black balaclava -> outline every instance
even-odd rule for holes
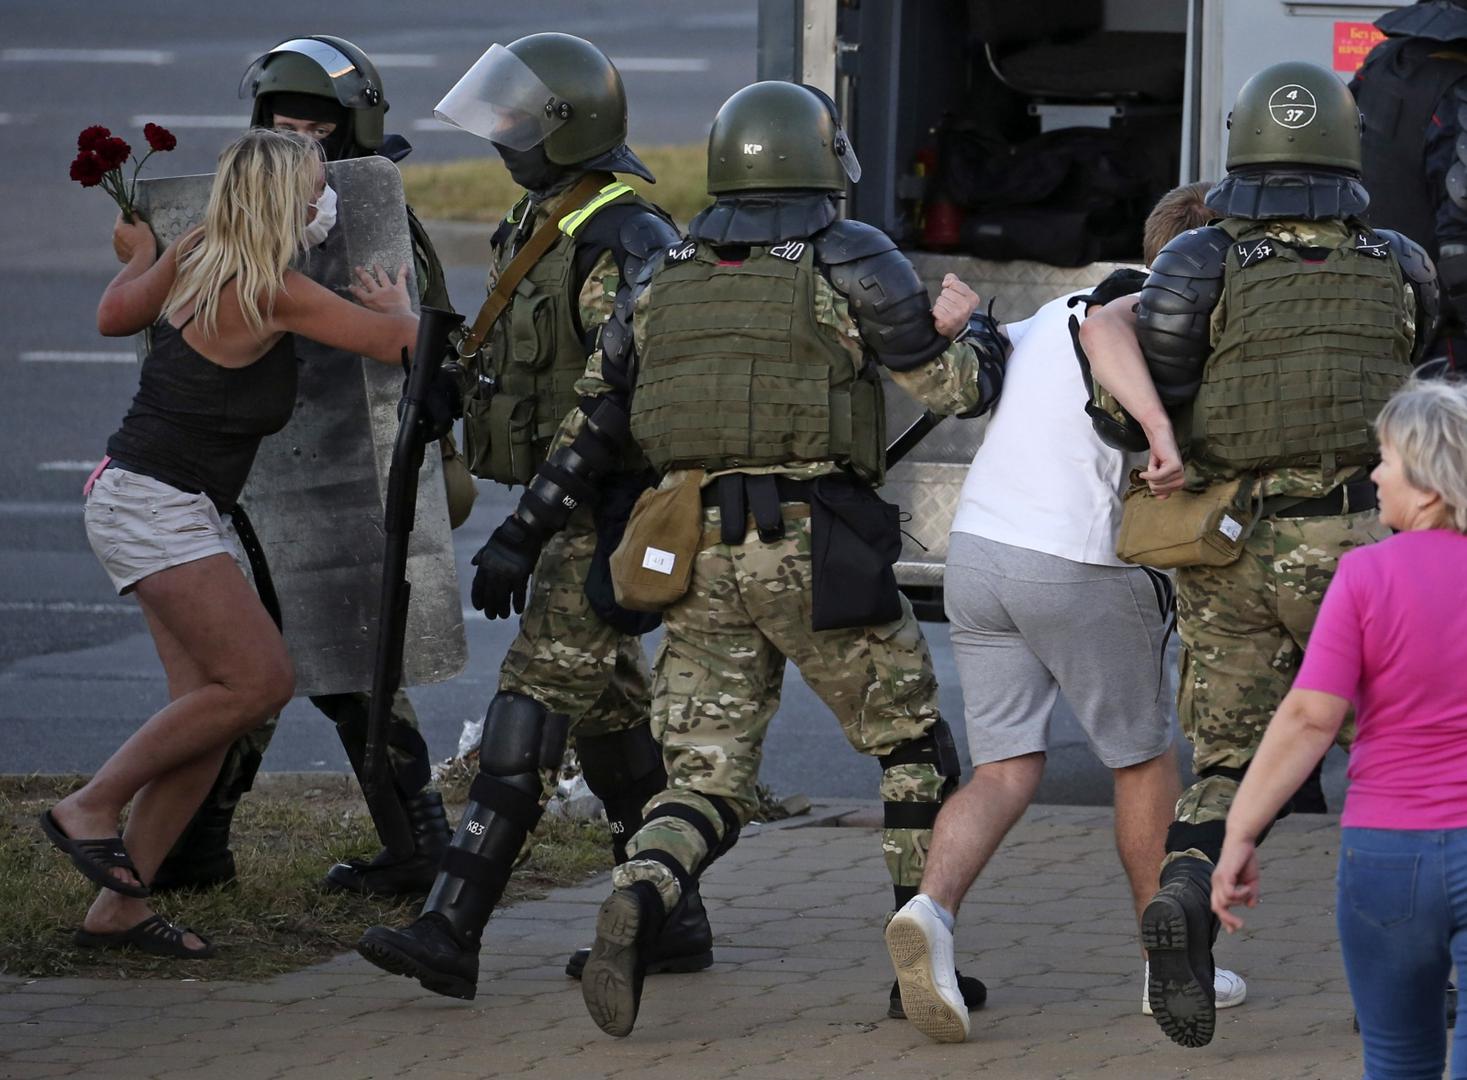
[[[535,195],[543,195],[552,191],[571,171],[568,167],[555,164],[548,159],[543,143],[524,151],[517,151],[499,143],[491,143],[498,152],[515,183]]]
[[[276,114],[317,123],[335,123],[336,129],[320,142],[327,161],[336,161],[354,155],[350,110],[334,99],[310,94],[283,91],[269,94],[265,103],[265,112],[273,119]]]

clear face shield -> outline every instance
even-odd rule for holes
[[[447,93],[434,109],[435,118],[485,139],[517,151],[528,150],[538,145],[571,118],[571,106],[557,97],[524,62],[503,46],[494,43]]]
[[[239,88],[239,98],[253,97],[262,72],[272,58],[282,53],[295,53],[310,59],[328,76],[339,104],[350,109],[372,108],[381,101],[381,88],[365,76],[348,56],[329,43],[309,38],[298,38],[283,42],[251,63],[242,78]]]

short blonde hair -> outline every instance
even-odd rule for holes
[[[163,305],[163,318],[169,318],[194,300],[197,324],[206,337],[217,330],[217,297],[228,282],[234,278],[245,322],[257,333],[263,332],[265,316],[271,312],[290,264],[303,247],[309,207],[315,197],[316,171],[322,153],[315,140],[257,127],[236,138],[221,152],[205,215],[202,240],[180,257],[177,277]]]
[[[1441,496],[1445,515],[1443,526],[1467,534],[1467,382],[1413,379],[1393,395],[1376,419],[1377,438],[1383,443],[1389,443],[1400,457],[1405,478],[1414,487]]]
[[[1177,186],[1161,198],[1146,219],[1143,232],[1143,256],[1145,265],[1150,266],[1162,249],[1175,237],[1191,229],[1204,226],[1219,216],[1203,201],[1213,185],[1208,180]]]

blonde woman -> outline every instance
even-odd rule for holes
[[[293,674],[283,640],[242,571],[243,558],[228,520],[262,438],[287,424],[296,398],[295,334],[392,364],[413,344],[417,330],[403,276],[358,270],[357,307],[289,268],[303,247],[326,181],[319,150],[309,139],[256,129],[233,141],[221,154],[203,225],[159,254],[147,224],[115,224],[113,242],[126,264],[104,291],[97,326],[105,336],[126,336],[152,325],[154,346],[142,365],[138,393],[87,488],[85,519],[90,543],[120,594],[132,593],[143,610],[168,679],[171,702],[142,725],[84,786],[42,816],[42,830],[101,889],[75,937],[79,945],[99,948],[134,947],[157,955],[202,959],[215,951],[206,939],[151,912],[146,884],[209,789],[228,744],[284,706],[293,694]],[[125,836],[116,836],[119,815],[131,803]]]
[[[1381,521],[1398,534],[1343,556],[1325,597],[1299,673],[1269,726],[1227,817],[1225,843],[1213,876],[1212,908],[1229,932],[1243,925],[1228,909],[1259,902],[1258,838],[1332,743],[1352,704],[1356,707],[1358,732],[1351,752],[1339,866],[1337,913],[1345,970],[1359,1016],[1366,1077],[1441,1077],[1445,1059],[1445,1020],[1441,994],[1451,967],[1467,968],[1467,623],[1467,385],[1417,381],[1390,399],[1376,422],[1383,460],[1374,471]],[[1451,1077],[1467,1077],[1467,1038],[1456,1039]],[[1460,1013],[1456,1031],[1467,1030]]]

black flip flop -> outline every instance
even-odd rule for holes
[[[119,868],[131,872],[135,878],[141,879],[119,836],[97,839],[73,839],[64,832],[48,809],[39,816],[40,827],[53,846],[69,856],[73,864],[89,879],[100,886],[133,898],[147,898],[152,894],[146,886],[129,884],[112,875],[109,870]]]
[[[96,934],[79,928],[74,935],[74,944],[84,948],[109,949],[135,949],[154,956],[184,959],[204,959],[216,956],[216,949],[209,940],[191,929],[171,923],[161,915],[154,914],[132,927],[122,931]],[[201,949],[189,949],[184,944],[184,934],[194,933],[204,943]]]

